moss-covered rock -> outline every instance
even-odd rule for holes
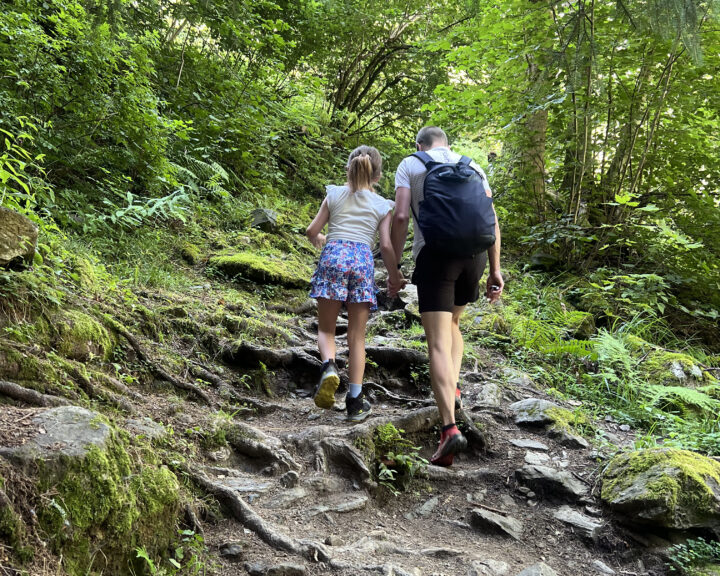
[[[39,526],[49,539],[51,549],[63,558],[64,569],[69,575],[137,573],[135,548],[142,547],[152,555],[163,555],[176,536],[175,524],[179,506],[179,485],[174,473],[157,463],[151,451],[136,447],[134,452],[143,459],[142,466],[129,458],[126,434],[118,432],[99,414],[77,407],[62,407],[41,412],[33,421],[46,432],[30,439],[21,447],[0,450],[1,454],[35,480],[37,494],[46,494],[37,511]]]
[[[230,277],[241,277],[245,279],[263,284],[276,284],[292,288],[304,288],[308,286],[312,271],[308,264],[293,257],[282,258],[275,256],[264,255],[249,251],[220,255],[210,258],[209,265]]]
[[[195,265],[201,260],[202,256],[200,251],[198,247],[193,244],[185,242],[180,250],[180,254],[183,260],[187,263],[191,265]]]
[[[647,378],[648,382],[652,384],[698,386],[713,384],[718,382],[708,371],[703,371],[697,360],[686,354],[655,348],[650,351],[642,366]]]
[[[587,312],[573,310],[566,312],[564,320],[564,328],[567,335],[573,338],[581,340],[588,340],[597,332],[593,315]]]
[[[78,310],[69,310],[56,318],[55,328],[57,332],[56,349],[63,355],[71,359],[82,361],[86,361],[95,355],[104,359],[108,359],[112,352],[115,342],[110,333],[95,317]]]
[[[675,449],[656,449],[621,453],[613,458],[603,474],[601,497],[614,511],[621,514],[627,522],[635,524],[649,524],[676,529],[705,528],[720,529],[720,463],[693,452]]]

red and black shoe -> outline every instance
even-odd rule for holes
[[[467,449],[467,440],[456,427],[442,434],[437,450],[430,459],[430,463],[437,466],[448,467],[452,465],[454,459],[454,455]]]

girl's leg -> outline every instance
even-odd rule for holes
[[[365,367],[365,341],[366,327],[370,312],[370,303],[353,303],[347,302],[348,314],[348,330],[347,337],[349,349],[349,380],[351,384],[362,385]]]
[[[335,335],[337,318],[339,314],[342,304],[341,302],[324,298],[318,298],[318,348],[323,362],[329,359],[335,360],[336,352]]]

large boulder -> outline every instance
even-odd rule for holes
[[[720,462],[689,451],[676,449],[656,449],[623,453],[612,458],[603,475],[601,497],[613,511],[620,514],[626,522],[633,524],[649,524],[674,529],[709,528],[720,534]]]
[[[0,207],[0,266],[6,266],[14,261],[20,260],[28,263],[32,262],[36,249],[38,237],[38,228],[34,223],[24,216],[4,207]]]
[[[142,547],[152,555],[162,555],[176,538],[175,527],[179,504],[179,485],[174,473],[157,463],[151,451],[137,446],[133,447],[134,456],[143,455],[143,465],[138,465],[129,457],[127,441],[98,413],[75,406],[65,406],[41,411],[32,418],[32,426],[20,445],[0,446],[0,456],[13,464],[16,472],[26,477],[25,486],[34,486],[38,497],[37,517],[41,533],[47,536],[51,549],[63,558],[64,571],[73,576],[92,572],[121,575],[140,573],[143,568],[138,562],[135,548]]]

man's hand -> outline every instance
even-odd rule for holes
[[[393,297],[397,295],[399,291],[403,289],[407,285],[407,281],[399,270],[397,275],[394,279],[392,274],[388,276],[387,285],[387,291],[389,297]]]
[[[504,285],[504,281],[499,270],[495,271],[491,271],[488,276],[487,283],[486,296],[491,303],[498,301],[503,291]]]
[[[323,247],[326,242],[326,236],[321,233],[309,239],[313,246],[319,249]]]

